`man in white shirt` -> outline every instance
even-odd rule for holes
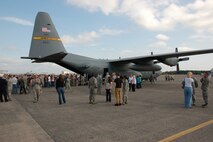
[[[13,84],[12,90],[12,94],[18,94],[17,85],[18,81],[15,75],[14,75],[12,79],[12,86]]]

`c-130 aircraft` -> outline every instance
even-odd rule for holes
[[[42,12],[38,12],[35,21],[30,50],[29,57],[20,57],[23,59],[29,59],[33,60],[33,63],[51,62],[59,65],[70,70],[80,74],[87,74],[88,76],[100,74],[104,75],[108,72],[110,74],[114,72],[119,73],[123,75],[127,75],[132,74],[139,75],[143,74],[143,78],[149,78],[152,74],[161,70],[161,66],[157,65],[157,63],[163,63],[170,66],[178,66],[178,62],[183,61],[189,60],[189,57],[179,58],[180,57],[191,55],[204,54],[209,53],[213,53],[213,49],[209,49],[192,51],[182,52],[178,52],[163,54],[143,56],[128,58],[126,58],[111,60],[96,59],[88,57],[78,55],[70,53],[67,53],[58,34],[52,21],[48,13]]]

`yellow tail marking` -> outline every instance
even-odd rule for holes
[[[60,38],[52,37],[45,37],[41,36],[37,36],[32,38],[34,39],[32,40],[48,40],[57,41],[61,41],[61,39]]]

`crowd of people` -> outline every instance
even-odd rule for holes
[[[42,88],[46,88],[55,87],[58,94],[59,105],[60,104],[66,103],[66,99],[64,94],[65,90],[73,91],[71,86],[86,85],[88,84],[90,93],[89,102],[93,104],[95,103],[95,95],[97,94],[101,95],[103,86],[105,87],[106,93],[105,92],[106,98],[106,102],[111,102],[112,94],[115,94],[116,101],[115,105],[117,106],[123,104],[127,104],[128,98],[128,92],[130,91],[135,92],[136,88],[142,88],[142,80],[141,76],[130,75],[129,77],[125,76],[121,76],[114,73],[110,75],[108,73],[104,78],[100,75],[94,76],[89,79],[84,75],[72,74],[64,74],[56,75],[52,74],[48,75],[42,74],[31,74],[19,75],[1,74],[0,78],[1,88],[1,102],[6,101],[4,102],[11,101],[11,94],[15,95],[20,94],[20,95],[25,94],[33,94],[33,102],[35,103],[39,102],[39,99],[42,92]]]
[[[129,77],[125,76],[121,76],[120,74],[112,73],[111,75],[107,73],[104,79],[102,79],[101,75],[97,75],[97,77],[94,75],[89,79],[88,84],[90,96],[89,97],[89,103],[91,104],[95,104],[95,96],[96,94],[101,94],[101,91],[100,91],[103,84],[105,85],[106,94],[105,92],[106,98],[106,102],[111,102],[112,94],[116,95],[115,96],[115,106],[119,106],[122,105],[127,104],[128,100],[128,92],[130,91],[135,92],[136,88],[142,88],[142,79],[141,75],[136,76],[134,75],[130,75]],[[97,89],[97,93],[96,92]]]
[[[165,81],[174,81],[174,79],[173,75],[167,74],[165,76]]]
[[[119,74],[114,73],[110,75],[108,72],[104,78],[102,78],[102,75],[93,75],[89,79],[84,75],[73,74],[47,75],[39,75],[35,74],[29,75],[8,75],[0,74],[0,102],[6,102],[11,101],[11,94],[26,94],[33,93],[33,102],[37,103],[42,92],[42,88],[46,88],[55,87],[58,94],[58,101],[60,105],[67,102],[64,94],[66,90],[72,91],[71,86],[88,85],[89,89],[89,104],[96,104],[95,95],[97,94],[101,95],[102,91],[101,92],[103,85],[105,89],[106,102],[111,102],[113,93],[115,96],[115,106],[123,105],[128,103],[128,91],[136,92],[136,88],[142,88],[142,78],[139,74],[138,76],[133,75],[127,76],[122,76]],[[185,108],[191,108],[195,105],[196,99],[195,94],[195,90],[198,86],[198,82],[191,72],[188,72],[182,83],[182,87],[184,90],[184,100]],[[201,87],[204,103],[202,106],[204,109],[208,104],[208,89],[210,81],[208,73],[205,73],[201,79]],[[167,81],[171,76],[166,75]]]
[[[60,78],[61,80],[60,76],[52,74],[50,75],[40,74],[42,75],[34,74],[15,75],[5,74],[0,74],[0,101],[3,102],[7,102],[12,100],[11,98],[11,94],[15,95],[20,94],[27,94],[32,93],[33,95],[33,102],[36,103],[39,101],[39,98],[42,92],[42,88],[45,88],[56,87],[56,89],[59,94],[59,104],[61,104],[61,96],[64,101],[63,95],[61,95],[62,90],[61,88],[61,83],[57,83],[57,79]],[[87,81],[87,79],[83,76],[76,74],[66,74],[64,75],[63,76],[63,81],[64,85],[62,88],[69,89],[71,92],[71,86],[85,85]]]

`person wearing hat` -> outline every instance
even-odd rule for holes
[[[200,81],[202,83],[201,86],[202,93],[203,99],[205,103],[205,104],[202,105],[203,109],[204,108],[208,105],[208,91],[209,83],[210,81],[208,77],[209,75],[207,72],[205,73],[204,74]]]
[[[8,102],[7,95],[7,80],[3,78],[3,75],[5,74],[0,74],[0,102],[5,102],[3,101]],[[3,99],[4,96],[4,101]]]

